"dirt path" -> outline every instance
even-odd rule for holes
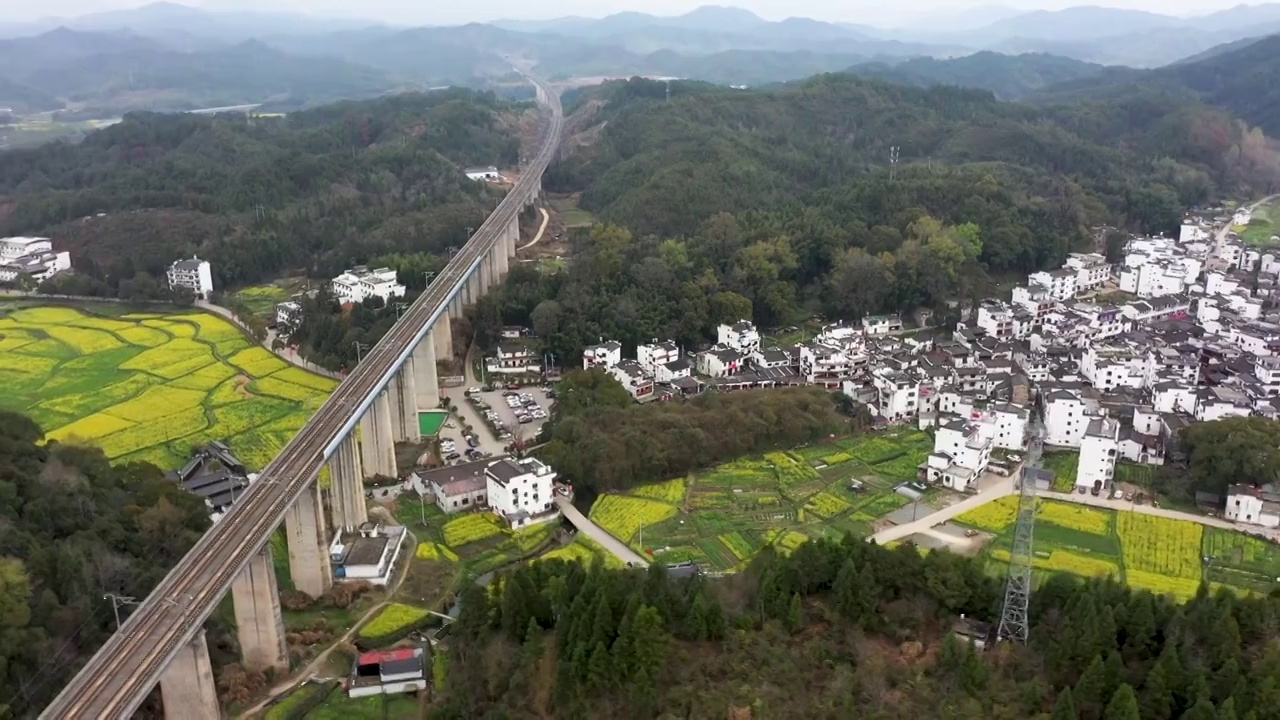
[[[301,669],[293,673],[288,680],[277,685],[271,689],[268,698],[242,712],[240,717],[247,718],[254,717],[269,707],[273,701],[315,675],[319,668],[327,661],[329,656],[338,645],[349,640],[355,636],[359,628],[367,622],[378,612],[393,601],[393,597],[407,578],[412,563],[410,559],[388,592],[386,598],[374,605],[357,620],[352,627]],[[414,553],[418,543],[416,537],[406,528],[405,532],[410,545],[407,552]]]
[[[549,214],[545,208],[539,208],[542,218],[540,226],[534,238],[527,244],[517,248],[517,251],[530,248],[537,244],[543,237],[548,226],[550,218]]]

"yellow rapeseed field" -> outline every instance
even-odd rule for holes
[[[980,529],[999,534],[1012,527],[1016,520],[1019,498],[1015,496],[1006,496],[967,511],[959,515],[955,518],[957,522]]]
[[[36,306],[0,312],[0,408],[26,413],[42,426],[49,440],[97,445],[111,458],[150,461],[170,470],[183,464],[191,447],[215,440],[225,441],[252,467],[260,467],[271,459],[318,408],[335,382],[287,365],[220,317],[196,313],[135,313],[111,318],[74,308]],[[253,379],[265,384],[264,394],[255,394],[246,387]],[[234,353],[250,371],[221,360]]]
[[[445,543],[452,548],[456,548],[501,534],[503,530],[497,517],[491,513],[485,512],[476,512],[452,519],[443,526],[443,531]]]
[[[663,482],[644,485],[634,488],[630,491],[631,495],[678,505],[683,502],[686,491],[686,483],[684,478],[677,478]]]
[[[1113,514],[1109,512],[1085,506],[1048,500],[1037,500],[1037,522],[1044,521],[1066,528],[1092,534],[1104,535],[1110,533]]]
[[[1197,586],[1202,576],[1202,560],[1201,555],[1203,528],[1198,524],[1133,512],[1122,512],[1117,515],[1116,528],[1121,544],[1126,571],[1131,580],[1135,571],[1160,575],[1175,579],[1184,579]]]
[[[237,353],[230,358],[231,364],[239,368],[248,374],[256,378],[264,377],[273,373],[288,368],[287,363],[274,355],[264,348],[260,347],[253,347]]]
[[[666,503],[629,496],[607,494],[599,497],[593,505],[590,512],[590,519],[599,525],[612,535],[625,543],[630,543],[638,533],[641,526],[653,526],[677,514],[677,509]]]

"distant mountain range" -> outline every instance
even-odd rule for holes
[[[0,105],[23,111],[58,109],[108,113],[140,108],[164,110],[269,101],[288,108],[397,90],[445,85],[498,86],[516,82],[512,62],[527,63],[552,79],[567,81],[640,75],[706,80],[722,84],[755,86],[801,79],[818,73],[847,71],[914,85],[953,84],[986,89],[1007,100],[1033,95],[1050,98],[1105,91],[1116,84],[1167,77],[1132,70],[1178,62],[1183,67],[1248,48],[1264,55],[1272,45],[1255,39],[1280,30],[1280,4],[1245,5],[1195,18],[1091,6],[1028,13],[997,5],[976,8],[964,15],[939,14],[898,30],[801,18],[769,21],[743,9],[709,5],[672,18],[631,11],[600,18],[567,17],[541,21],[506,21],[450,27],[405,28],[355,20],[330,20],[271,12],[209,12],[165,1],[135,9],[0,27],[0,71]],[[1201,80],[1189,85],[1159,80],[1213,102],[1218,95]],[[1238,77],[1223,77],[1216,85],[1235,88]]]

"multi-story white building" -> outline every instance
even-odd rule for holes
[[[722,324],[718,326],[717,334],[718,344],[731,348],[745,355],[749,355],[760,349],[760,336],[754,325],[750,321],[742,320],[732,325]]]
[[[955,419],[939,427],[935,435],[935,448],[925,463],[926,479],[957,491],[975,491],[980,477],[987,469],[993,444],[991,436],[984,429],[982,424]]]
[[[1045,445],[1079,448],[1090,422],[1103,414],[1099,405],[1095,400],[1085,398],[1080,392],[1064,389],[1050,391],[1043,399],[1044,407]]]
[[[194,256],[190,259],[183,259],[173,262],[167,272],[167,282],[170,289],[183,288],[189,290],[199,299],[207,299],[213,288],[213,284],[210,263]]]
[[[871,374],[873,385],[877,393],[877,400],[874,410],[879,416],[891,421],[908,420],[917,416],[920,405],[920,381],[915,375],[885,367],[874,369]]]
[[[698,373],[714,378],[725,377],[736,374],[742,370],[746,360],[742,353],[730,348],[717,346],[697,354],[695,358],[695,364]]]
[[[489,507],[513,528],[517,529],[559,518],[553,502],[555,471],[534,457],[519,459],[506,458],[494,461],[485,468],[486,490]]]
[[[1075,282],[1077,293],[1081,293],[1101,287],[1110,277],[1111,267],[1104,256],[1094,253],[1071,253],[1068,257],[1063,267],[1075,271],[1076,275]]]
[[[637,362],[650,374],[656,374],[658,367],[674,361],[680,358],[680,350],[673,342],[655,342],[648,344],[642,344],[637,347]]]
[[[657,366],[654,375],[655,381],[659,383],[672,383],[682,378],[692,377],[693,367],[685,358],[679,358],[670,362]]]
[[[395,297],[403,297],[406,291],[405,286],[398,283],[396,270],[386,267],[370,270],[364,266],[355,266],[333,279],[332,284],[333,293],[340,303],[361,303],[370,298],[375,297],[381,298],[385,304]]]
[[[40,237],[9,237],[0,239],[0,261],[6,261],[30,255],[53,251],[52,241],[48,238]]]
[[[499,344],[494,355],[486,358],[486,371],[493,374],[535,374],[542,371],[540,359],[527,346],[515,344]]]
[[[654,377],[635,361],[627,359],[619,362],[608,368],[609,373],[628,391],[637,402],[646,402],[654,397]]]
[[[611,368],[622,360],[621,354],[622,348],[621,344],[615,341],[607,341],[595,346],[585,348],[583,355],[583,369],[590,369],[594,367]]]
[[[494,166],[486,166],[482,167],[473,167],[467,168],[464,172],[468,179],[475,181],[486,181],[491,182],[500,181],[502,177],[498,169]]]
[[[1120,423],[1116,420],[1104,416],[1089,421],[1087,428],[1081,440],[1077,476],[1075,482],[1075,487],[1101,490],[1109,488],[1112,481],[1119,447]]]
[[[864,317],[861,322],[866,335],[881,335],[902,330],[903,327],[901,317],[897,315],[872,315]]]
[[[26,278],[33,283],[38,284],[71,267],[70,255],[67,251],[58,252],[50,251],[39,251],[24,255],[0,259],[0,282],[14,283]]]
[[[1033,285],[1039,285],[1047,290],[1050,298],[1058,302],[1063,302],[1073,299],[1078,292],[1077,281],[1077,271],[1073,268],[1063,268],[1057,270],[1032,273],[1028,276],[1028,284]]]

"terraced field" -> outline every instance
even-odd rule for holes
[[[45,429],[47,439],[98,446],[113,460],[151,462],[167,470],[183,465],[193,448],[214,440],[226,441],[251,468],[262,468],[310,417],[337,383],[289,365],[245,337],[235,326],[217,316],[197,312],[129,313],[117,317],[95,314],[95,308],[80,309],[60,306],[0,306],[0,383],[7,391],[0,395],[0,408],[27,413]],[[100,310],[120,312],[113,305]]]
[[[1125,511],[1115,511],[1044,499],[1038,500],[1034,544],[1033,568],[1040,579],[1052,572],[1067,572],[1082,576],[1112,576],[1134,587],[1185,600],[1195,594],[1202,580],[1243,593],[1269,593],[1280,576],[1280,545],[1241,533],[1190,522]],[[957,523],[996,534],[996,540],[986,550],[989,571],[1003,575],[1009,558],[1018,498],[1009,496],[958,515]]]
[[[869,535],[876,521],[908,503],[907,498],[892,491],[895,485],[915,478],[917,468],[932,448],[932,438],[925,433],[902,429],[887,433],[857,436],[819,445],[738,460],[692,476],[635,488],[625,494],[602,495],[592,508],[591,517],[606,530],[638,551],[667,562],[694,561],[714,571],[733,571],[741,568],[768,544],[788,553],[807,538],[820,536]]]

